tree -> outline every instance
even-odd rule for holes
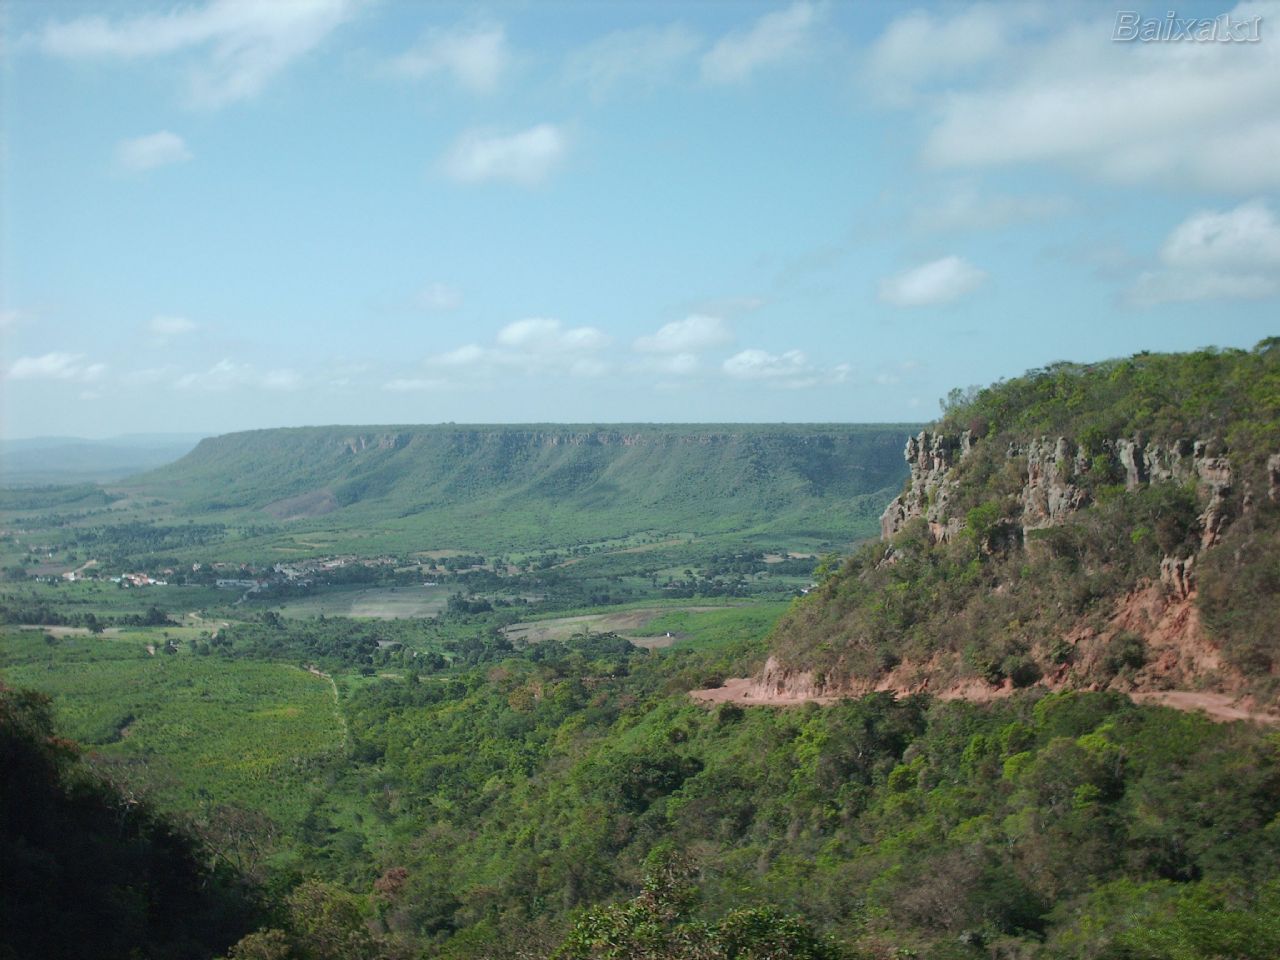
[[[692,882],[696,871],[689,861],[669,847],[659,847],[649,855],[641,895],[625,903],[590,911],[576,923],[552,960],[837,960],[844,955],[837,945],[816,935],[802,919],[767,907],[736,910],[713,924],[689,918],[701,895]]]

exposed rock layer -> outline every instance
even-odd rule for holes
[[[1064,437],[1041,437],[1024,444],[1010,443],[1005,456],[1019,466],[1023,478],[1018,523],[1025,532],[1060,525],[1092,501],[1087,487],[1077,481],[1089,471],[1102,469],[1123,476],[1127,490],[1158,482],[1197,483],[1207,505],[1200,519],[1203,531],[1202,548],[1214,545],[1231,518],[1228,510],[1233,478],[1230,462],[1226,457],[1209,455],[1206,442],[1144,443],[1138,439],[1120,438],[1104,445],[1104,453],[1092,458],[1083,447]],[[934,542],[949,541],[964,528],[965,520],[952,512],[957,485],[955,469],[970,456],[977,442],[969,431],[957,435],[922,433],[908,439],[904,453],[911,474],[906,490],[891,502],[881,517],[882,539],[890,539],[915,517],[925,518]],[[1276,496],[1280,488],[1280,454],[1269,461],[1271,484],[1269,495]]]
[[[1071,654],[1056,667],[1047,666],[1037,685],[1052,689],[1109,687],[1174,705],[1207,706],[1222,719],[1245,717],[1280,721],[1274,705],[1259,705],[1239,695],[1248,685],[1224,661],[1219,650],[1202,628],[1196,600],[1196,566],[1198,554],[1163,558],[1156,581],[1141,580],[1115,600],[1104,619],[1064,625],[1059,642],[1070,646]],[[1020,534],[1063,524],[1091,502],[1090,486],[1084,476],[1096,470],[1134,490],[1153,483],[1195,484],[1203,509],[1199,517],[1200,552],[1218,545],[1239,502],[1247,512],[1252,492],[1235,498],[1231,463],[1204,442],[1145,442],[1136,438],[1113,439],[1095,456],[1065,437],[1044,437],[1009,445],[1004,455],[1021,473],[1022,485],[1007,522]],[[770,704],[821,702],[883,690],[903,695],[925,692],[947,699],[987,700],[1005,696],[1015,688],[1009,679],[996,686],[969,675],[950,652],[941,651],[928,663],[901,662],[891,669],[869,677],[806,671],[771,657],[757,677],[734,682],[720,695],[704,690],[700,699]],[[955,436],[924,432],[908,440],[904,454],[911,473],[905,490],[889,504],[881,519],[882,538],[888,540],[915,518],[925,519],[933,543],[951,541],[966,528],[958,510],[959,470],[980,442],[967,432]],[[1144,644],[1145,664],[1120,676],[1104,664],[1130,636]],[[1267,498],[1280,501],[1280,457],[1280,453],[1267,459]],[[1050,650],[1032,650],[1041,665],[1054,663]]]

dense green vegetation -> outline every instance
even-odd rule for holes
[[[1127,592],[1159,578],[1162,559],[1196,557],[1199,611],[1228,668],[1266,703],[1280,695],[1280,503],[1271,495],[1265,460],[1280,450],[1280,356],[1276,341],[1266,341],[1252,351],[1207,351],[1182,355],[1145,355],[1093,365],[1059,364],[980,391],[954,395],[939,429],[971,429],[980,437],[970,455],[954,467],[947,509],[964,523],[962,534],[939,544],[922,519],[910,522],[892,543],[867,544],[778,628],[776,649],[785,663],[837,677],[875,677],[907,661],[936,682],[963,677],[1024,686],[1048,676],[1078,684],[1118,684],[1122,689],[1146,664],[1150,656],[1139,636],[1112,636],[1113,651],[1066,643],[1065,634],[1074,628],[1106,635],[1108,619]],[[1126,490],[1113,443],[1136,436],[1167,444],[1195,439],[1230,462],[1235,478],[1216,509],[1230,521],[1219,545],[1200,552],[1207,492],[1194,483],[1159,482]],[[1070,481],[1087,494],[1086,507],[1058,525],[1023,533],[1021,522],[1027,463],[1005,451],[1045,434],[1078,442],[1090,458]]]
[[[788,946],[771,955],[836,956],[821,938],[833,936],[850,956],[1018,957],[1270,958],[1279,944],[1280,739],[1244,725],[1224,726],[1102,694],[1029,695],[988,707],[876,696],[824,708],[769,710],[695,706],[682,691],[760,655],[759,639],[706,652],[645,653],[606,635],[587,635],[437,678],[384,679],[348,686],[349,760],[323,776],[306,819],[268,844],[291,844],[294,856],[257,870],[291,903],[233,955],[277,945],[281,956],[308,955],[310,937],[345,937],[347,956],[397,956],[423,949],[452,956],[716,957],[733,932]],[[653,887],[653,855],[674,846],[689,857],[673,902]]]
[[[634,888],[647,855],[664,842],[695,853],[703,894],[699,916],[709,922],[753,903],[805,915],[820,928],[868,951],[909,946],[924,956],[978,956],[984,943],[1050,957],[1082,956],[1070,945],[1100,924],[1109,931],[1090,956],[1137,932],[1128,913],[1106,909],[1106,891],[1142,885],[1173,914],[1214,898],[1231,907],[1212,937],[1234,937],[1232,925],[1276,934],[1277,918],[1255,920],[1252,906],[1275,894],[1280,792],[1280,742],[1255,731],[1133,706],[1123,697],[1094,694],[1026,697],[988,708],[877,696],[830,707],[783,711],[699,708],[672,694],[713,665],[699,660],[570,651],[567,657],[534,664],[509,661],[483,677],[443,686],[382,684],[364,689],[350,704],[362,769],[390,800],[382,816],[435,821],[433,830],[391,843],[382,867],[403,867],[407,875],[387,922],[395,930],[456,940],[454,955],[501,956],[513,930],[554,924],[554,917]],[[1264,937],[1243,956],[1270,956]]]
[[[308,785],[345,755],[345,731],[329,681],[288,664],[168,652],[164,631],[157,630],[129,638],[48,637],[37,631],[8,632],[0,645],[0,670],[9,684],[37,689],[55,699],[59,732],[93,749],[113,779],[144,785],[167,809],[194,812],[225,804],[253,808],[286,828],[301,821],[308,813]]]
[[[1057,363],[988,387],[953,391],[945,403],[940,429],[956,432],[970,428],[981,434],[1029,436],[1064,435],[1077,439],[1093,453],[1102,453],[1104,441],[1143,435],[1168,441],[1187,439],[1217,440],[1241,464],[1252,463],[1280,450],[1280,338],[1270,338],[1249,351],[1212,349],[1182,354],[1143,354],[1091,364]]]
[[[131,960],[137,957],[179,960],[212,957],[253,927],[261,913],[233,871],[208,866],[198,841],[135,796],[118,790],[84,767],[75,744],[55,735],[47,698],[0,685],[0,860],[0,956],[7,958]]]
[[[559,545],[641,532],[796,534],[843,540],[871,533],[885,491],[897,487],[904,473],[899,454],[908,425],[563,426],[451,427],[337,427],[260,431],[205,440],[184,459],[135,480],[128,492],[170,499],[184,515],[213,517],[226,513],[289,520],[290,535],[360,528],[362,550],[396,548],[412,536],[434,548],[497,549]]]
[[[0,695],[0,750],[21,774],[1,784],[6,868],[0,957],[93,955],[298,960],[435,957],[585,960],[1273,960],[1280,952],[1280,736],[1269,728],[1134,704],[1122,694],[1153,659],[1140,633],[1107,626],[1116,598],[1159,575],[1162,558],[1195,559],[1199,612],[1223,656],[1261,698],[1279,690],[1280,506],[1270,499],[1264,454],[1276,451],[1276,357],[1270,341],[1253,350],[1058,366],[951,399],[942,426],[978,434],[949,499],[965,528],[941,543],[921,519],[843,562],[822,555],[863,533],[900,481],[903,428],[397,428],[270,431],[207,442],[184,461],[114,493],[34,491],[9,504],[0,621],[45,626],[0,631],[0,677],[47,695]],[[687,692],[759,670],[771,652],[803,671],[867,675],[911,667],[935,689],[970,678],[1014,690],[989,704],[881,694],[783,709],[698,704]],[[1217,548],[1201,550],[1204,491],[1170,482],[1125,490],[1111,444],[1130,436],[1204,442],[1239,472],[1221,506],[1232,520]],[[1020,535],[1022,474],[1005,451],[1041,433],[1078,439],[1092,455],[1077,477],[1089,504],[1064,524]],[[164,587],[60,580],[92,558],[101,570],[132,563],[172,581]],[[1111,687],[1111,692],[1049,692],[1039,680]],[[1062,641],[1066,625],[1094,629],[1095,647]],[[23,910],[45,926],[8,933]]]

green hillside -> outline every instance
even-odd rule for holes
[[[1138,356],[1095,364],[1057,364],[990,387],[953,392],[942,420],[908,444],[911,478],[884,516],[884,540],[859,552],[777,628],[771,684],[786,687],[804,677],[833,688],[950,691],[962,696],[1006,694],[1013,686],[1104,687],[1132,692],[1198,691],[1236,698],[1248,693],[1257,707],[1274,707],[1280,692],[1280,343],[1272,338],[1252,349]]]
[[[363,526],[429,537],[434,545],[474,548],[565,542],[654,530],[701,533],[778,533],[853,538],[873,532],[875,516],[906,473],[899,454],[910,425],[591,425],[323,427],[256,431],[205,439],[185,458],[130,481],[123,491],[167,500],[187,516],[226,515],[301,528],[336,529]]]
[[[83,738],[90,764],[189,824],[209,846],[190,849],[207,871],[238,871],[247,902],[261,897],[267,912],[208,916],[198,898],[178,903],[200,921],[182,955],[257,958],[518,960],[836,957],[859,960],[1273,960],[1280,948],[1280,739],[1267,723],[1219,723],[1161,695],[1210,698],[1258,718],[1276,703],[1280,612],[1280,352],[1263,343],[1256,350],[1144,356],[1085,366],[1061,364],[952,399],[940,423],[912,436],[907,427],[317,428],[221,437],[124,489],[23,490],[10,509],[55,511],[12,534],[39,564],[11,569],[0,617],[44,627],[0,632],[4,680],[52,695],[58,723],[41,734]],[[352,564],[351,579],[263,597],[192,582],[134,591],[102,581],[34,580],[31,571],[113,555],[261,551],[263,570],[290,530],[309,545],[325,541],[335,543],[556,541],[561,550],[432,568],[433,589],[449,594],[432,619],[352,620],[323,606],[373,584],[394,600],[424,601],[423,564]],[[54,878],[71,860],[44,820],[14,821],[21,909],[44,919],[64,910]],[[145,858],[70,885],[67,931],[80,931],[131,885],[119,919],[144,925],[152,888]],[[885,504],[882,541],[859,550],[842,568],[775,550],[727,548],[732,538],[771,529],[831,538],[872,525]],[[159,956],[175,935],[160,922],[110,937],[143,956]],[[685,528],[704,538],[642,536],[574,547],[574,537]],[[72,956],[59,925],[16,955]],[[20,782],[13,809],[39,810],[45,794]]]

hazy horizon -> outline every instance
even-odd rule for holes
[[[95,436],[54,435],[0,436],[0,444],[24,444],[44,442],[71,442],[104,443],[124,441],[139,443],[161,440],[174,442],[193,441],[230,434],[279,429],[310,429],[452,427],[463,428],[486,427],[606,427],[726,426],[915,426],[928,422],[924,420],[887,421],[812,420],[808,421],[675,421],[511,421],[468,422],[462,421],[384,423],[309,423],[255,426],[215,432],[169,432],[114,434]]]

